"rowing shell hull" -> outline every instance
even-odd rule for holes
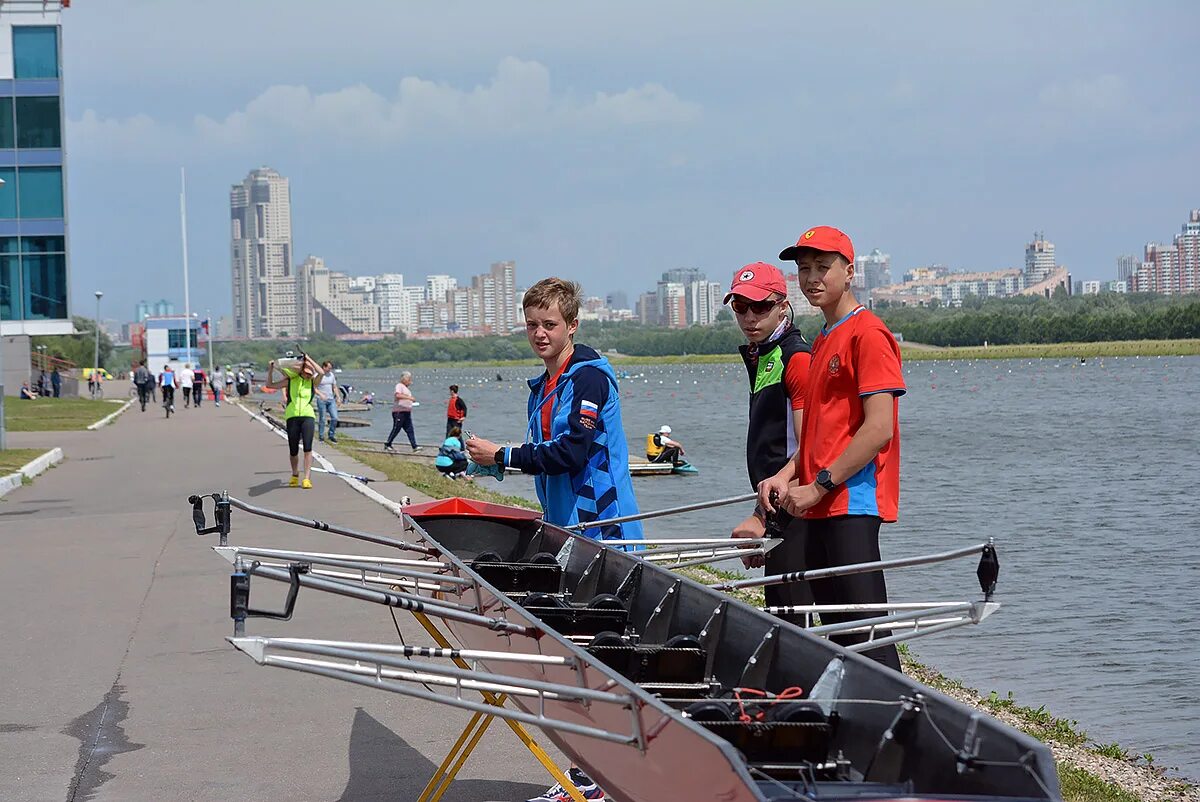
[[[456,499],[408,508],[418,533],[442,548],[446,558],[458,562],[464,574],[477,576],[468,564],[477,555],[489,550],[518,561],[531,550],[557,552],[568,540],[573,541],[565,572],[568,592],[590,567],[600,573],[596,591],[612,593],[636,564],[642,564],[639,588],[630,602],[630,622],[641,629],[674,586],[678,595],[669,634],[698,634],[720,608],[724,620],[711,674],[726,687],[735,687],[750,662],[767,659],[759,650],[765,639],[776,644],[762,687],[776,691],[795,686],[810,690],[833,661],[844,672],[835,707],[838,718],[829,754],[845,756],[859,779],[867,772],[903,698],[919,697],[924,709],[894,772],[899,783],[880,787],[880,799],[905,799],[911,794],[946,794],[962,800],[1060,800],[1053,756],[1040,742],[877,663],[640,559],[534,519],[528,511]],[[774,793],[772,782],[756,780],[737,748],[599,661],[565,637],[549,628],[541,639],[500,635],[477,627],[446,622],[462,647],[580,658],[586,664],[586,687],[631,695],[637,701],[637,726],[629,712],[613,705],[546,701],[545,716],[616,732],[642,733],[641,744],[623,745],[556,730],[546,730],[546,736],[620,802],[661,802],[668,799],[738,802],[810,798]],[[579,676],[567,667],[504,663],[484,667],[518,678],[575,684]],[[542,626],[542,621],[480,578],[479,591],[485,607],[516,622]],[[959,772],[955,750],[974,743],[976,761],[989,763],[987,770]],[[847,786],[845,794],[823,788],[821,800],[858,799]],[[536,715],[538,703],[512,696],[510,703]]]

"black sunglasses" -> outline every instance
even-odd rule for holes
[[[730,306],[735,313],[740,314],[744,314],[748,311],[753,311],[756,315],[761,315],[765,314],[783,302],[786,299],[755,301],[747,301],[735,298],[730,301]]]

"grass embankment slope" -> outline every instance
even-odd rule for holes
[[[76,398],[49,398],[29,400],[5,397],[5,424],[8,431],[16,432],[81,430],[119,409],[117,402]]]
[[[994,692],[986,697],[919,662],[901,645],[906,674],[971,706],[984,710],[1046,743],[1053,749],[1058,765],[1064,798],[1068,802],[1157,802],[1200,801],[1200,794],[1194,786],[1170,780],[1145,757],[1131,756],[1115,744],[1101,745],[1092,743],[1072,722],[1052,716],[1042,708],[1034,709],[1017,705],[1010,696],[1002,697]],[[341,434],[338,446],[346,446],[350,455],[396,481],[436,498],[456,496],[534,509],[538,506],[527,499],[490,490],[479,482],[449,480],[427,465],[361,449],[366,445]],[[732,576],[716,569],[703,567],[681,572],[698,581],[711,583]],[[737,593],[743,601],[760,606],[764,603],[760,589]],[[488,479],[488,486],[499,486]]]

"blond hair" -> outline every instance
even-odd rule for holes
[[[565,323],[569,324],[577,320],[582,299],[582,289],[579,283],[555,277],[541,280],[527,290],[522,299],[522,309],[537,308],[552,308],[557,305]]]

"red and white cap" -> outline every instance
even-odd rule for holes
[[[762,301],[777,293],[786,297],[787,293],[786,281],[782,272],[776,266],[763,262],[757,262],[744,266],[735,272],[729,291],[722,302],[726,305],[736,295],[746,298],[751,301]]]
[[[853,245],[849,237],[839,229],[827,226],[816,226],[805,231],[794,245],[784,249],[779,256],[780,260],[795,261],[803,249],[812,249],[820,251],[837,253],[843,256],[849,263],[853,264],[855,260]]]

